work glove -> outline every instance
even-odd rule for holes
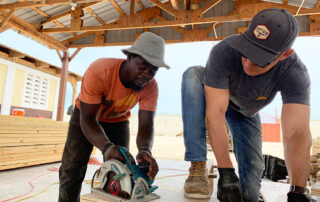
[[[306,196],[308,195],[304,193],[300,193],[290,192],[287,194],[288,198],[287,202],[311,202],[311,201],[310,197]]]
[[[138,165],[138,166],[145,167],[147,166],[149,168],[145,168],[147,171],[147,175],[150,180],[153,180],[158,172],[159,170],[158,165],[156,161],[152,156],[152,154],[149,149],[145,149],[147,148],[143,149],[140,149],[140,150],[137,155],[136,158]]]
[[[243,202],[243,199],[241,193],[242,193],[241,188],[238,177],[235,173],[235,169],[233,168],[218,168],[219,174],[220,175],[218,183],[218,189],[217,196],[220,201],[225,202]]]

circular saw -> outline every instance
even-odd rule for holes
[[[124,157],[125,163],[119,161],[114,159],[109,160],[103,163],[99,169],[94,174],[91,186],[91,191],[97,193],[106,197],[117,201],[148,201],[161,198],[153,192],[159,187],[155,186],[152,186],[153,180],[148,179],[147,174],[149,168],[149,164],[141,164],[137,165],[133,157],[124,147],[120,147],[119,150],[123,157]],[[97,182],[98,185],[93,185]]]

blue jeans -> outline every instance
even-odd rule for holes
[[[261,186],[261,178],[264,168],[264,161],[262,153],[262,131],[260,119],[258,114],[252,117],[246,117],[229,106],[226,113],[226,120],[230,130],[233,139],[235,156],[238,163],[239,178],[241,183],[242,191],[248,195],[252,202],[258,202],[259,192]],[[184,72],[182,82],[182,112],[184,132],[185,154],[185,161],[207,161],[206,135],[205,117],[206,107],[204,88],[201,81],[204,76],[204,68],[200,66],[191,67]]]

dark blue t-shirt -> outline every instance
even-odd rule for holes
[[[245,116],[249,117],[254,115],[261,109],[272,101],[279,90],[281,93],[283,103],[293,103],[309,105],[310,103],[310,79],[306,68],[296,53],[291,54],[287,59],[280,61],[271,69],[266,73],[256,76],[249,76],[244,72],[241,60],[241,54],[236,50],[230,47],[229,42],[231,38],[236,36],[234,35],[225,39],[213,47],[210,53],[205,70],[205,75],[202,83],[213,88],[224,89],[229,89],[230,95],[230,106],[237,110]]]

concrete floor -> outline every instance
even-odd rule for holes
[[[53,164],[48,164],[4,171],[0,171],[0,202],[13,201],[40,202],[56,202],[58,199],[58,191],[59,187],[58,170],[60,163],[51,163]],[[154,201],[198,201],[196,200],[188,200],[183,197],[183,185],[188,173],[189,163],[182,161],[162,160],[158,160],[160,170],[155,181],[154,185],[159,186],[159,190],[154,191],[162,198]],[[287,184],[276,183],[263,179],[261,191],[265,197],[267,202],[286,202],[286,195],[289,185]],[[91,179],[94,173],[99,167],[98,165],[89,165],[83,185],[81,195],[84,195],[90,193],[90,185],[85,182]],[[214,194],[211,200],[200,200],[203,201],[219,201],[216,198],[216,185],[217,181],[215,178]],[[100,155],[96,156],[101,163]]]

